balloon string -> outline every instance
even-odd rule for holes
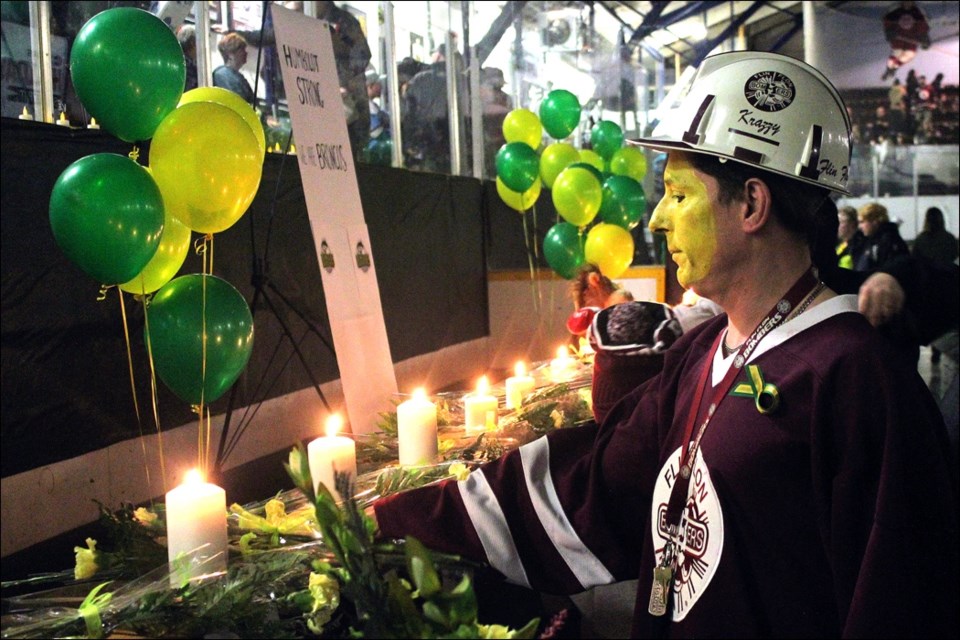
[[[533,222],[532,231],[532,242],[534,249],[534,254],[535,258],[534,265],[534,270],[536,274],[536,284],[538,297],[541,307],[543,306],[542,285],[540,281],[540,256],[539,251],[540,245],[536,233],[538,228],[536,200],[531,208]]]
[[[135,144],[127,156],[136,162],[140,161],[139,160],[139,147]]]
[[[521,216],[523,223],[523,234],[527,253],[531,287],[530,288],[535,313],[540,316],[540,309],[536,288],[536,276],[534,266],[534,259],[530,244],[530,237],[526,215],[522,213]]]
[[[201,366],[201,388],[199,408],[200,421],[198,437],[198,455],[201,469],[206,473],[207,465],[209,458],[209,438],[205,443],[204,412],[204,403],[207,357],[207,325],[206,321],[207,299],[207,280],[205,276],[202,281],[201,326],[201,343],[202,347]],[[203,267],[206,274],[207,264],[205,257]]]
[[[160,424],[158,405],[158,392],[157,379],[152,351],[152,345],[149,321],[149,304],[150,300],[145,294],[142,299],[142,303],[144,307],[145,339],[150,369],[151,395],[154,419],[157,432],[161,477],[163,488],[163,493],[167,493],[164,450],[162,432]]]
[[[118,287],[118,295],[120,304],[123,328],[127,352],[129,376],[130,380],[133,404],[135,412],[142,451],[144,463],[144,469],[146,478],[147,486],[151,485],[148,459],[141,418],[138,404],[134,370],[128,324],[124,300],[123,291]]]

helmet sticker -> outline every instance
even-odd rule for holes
[[[795,98],[795,85],[788,77],[781,73],[773,71],[764,71],[753,75],[748,79],[744,87],[744,94],[748,102],[757,109],[768,112],[777,112],[789,106]]]

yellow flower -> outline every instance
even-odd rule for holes
[[[325,624],[331,619],[332,615],[339,605],[340,594],[339,589],[339,583],[333,578],[324,574],[310,572],[308,588],[313,600],[312,608],[307,620],[308,628],[315,634],[321,634]]]
[[[517,632],[504,625],[489,625],[477,624],[478,638],[485,639],[513,639]]]
[[[550,417],[553,420],[555,428],[560,428],[563,424],[563,414],[555,409],[551,412]]]
[[[135,520],[137,520],[142,526],[149,527],[156,525],[158,519],[158,515],[143,507],[140,507],[135,510],[133,515]]]
[[[273,525],[278,525],[283,521],[286,516],[285,504],[280,500],[275,498],[268,501],[265,506],[266,521]]]
[[[458,481],[462,481],[466,480],[470,472],[466,465],[461,462],[453,462],[448,469],[449,474],[454,477]]]
[[[75,579],[80,580],[87,579],[93,576],[99,568],[96,561],[96,548],[97,540],[90,538],[86,538],[87,549],[79,546],[73,548],[76,554]]]

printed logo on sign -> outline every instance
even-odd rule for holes
[[[355,255],[357,267],[365,273],[370,268],[371,264],[370,256],[368,255],[362,242],[358,242],[356,246],[356,253]]]
[[[744,93],[747,100],[753,107],[766,112],[777,112],[787,107],[793,102],[795,95],[795,87],[793,82],[786,76],[778,72],[770,71],[765,71],[753,75],[747,81],[744,87]]]
[[[332,253],[326,240],[321,241],[320,257],[321,261],[321,266],[327,273],[331,273],[335,267],[335,261],[333,253]]]
[[[719,501],[707,468],[700,453],[698,453],[675,545],[677,556],[672,587],[673,593],[672,617],[674,621],[683,620],[707,588],[719,565],[723,547],[723,519]],[[666,512],[673,486],[678,476],[680,452],[679,447],[660,471],[656,484],[653,503],[652,531],[657,567],[661,564],[665,545],[669,538]]]

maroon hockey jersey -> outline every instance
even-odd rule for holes
[[[701,442],[684,510],[683,537],[674,583],[670,619],[656,618],[647,613],[653,568],[663,548],[663,514],[676,474],[684,423],[703,366],[712,366],[712,384],[719,382],[730,363],[709,350],[727,320],[723,315],[692,330],[667,351],[663,372],[628,395],[601,425],[562,430],[527,445],[473,472],[465,482],[453,481],[388,497],[374,505],[382,534],[389,536],[413,535],[432,548],[485,561],[516,583],[549,593],[573,593],[619,580],[640,578],[632,634],[637,637],[936,637],[957,635],[957,481],[948,468],[946,434],[934,400],[915,371],[899,369],[887,345],[857,312],[854,295],[830,299],[769,333],[750,357],[754,381],[744,371],[720,404]],[[780,406],[770,414],[756,408],[756,375],[779,391]]]

